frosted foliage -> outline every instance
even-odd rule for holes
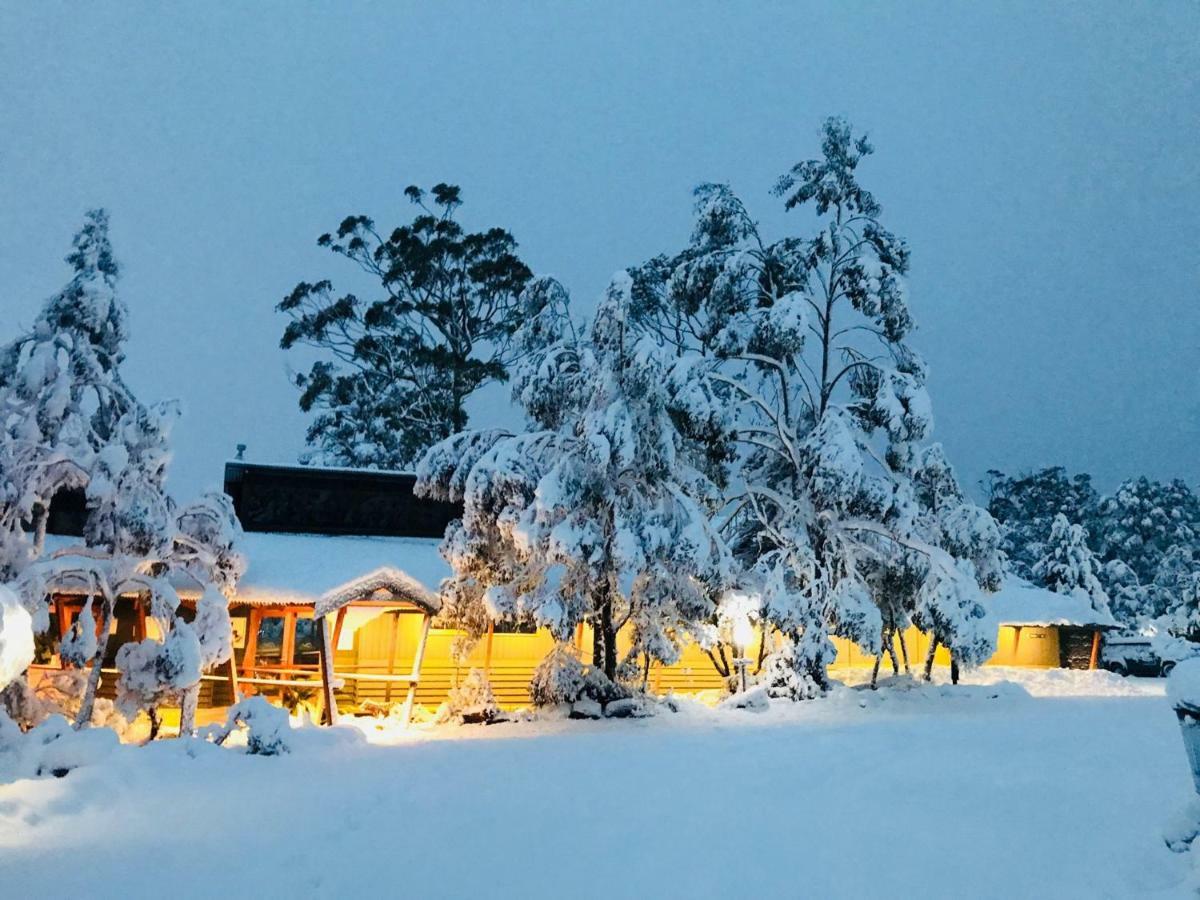
[[[0,584],[0,690],[22,676],[34,658],[33,622],[29,612],[23,607],[18,598],[9,588]]]
[[[181,509],[176,516],[173,557],[198,580],[210,583],[226,595],[232,592],[247,566],[246,557],[236,548],[243,534],[230,497],[223,492],[210,492],[202,495],[199,500]]]
[[[124,644],[117,652],[116,665],[119,670],[117,705],[128,718],[141,709],[150,709],[170,700],[176,700],[188,689],[199,683],[202,669],[202,652],[200,643],[191,625],[177,620],[162,641],[150,639]]]
[[[96,629],[96,620],[93,613],[94,597],[89,597],[67,635],[63,640],[60,647],[61,660],[66,664],[78,667],[82,667],[88,664],[96,654],[98,645]]]
[[[610,627],[605,667],[615,669],[615,623],[628,621],[633,642],[628,654],[669,662],[676,658],[681,641],[714,612],[713,598],[729,578],[729,558],[722,539],[709,524],[709,505],[718,492],[702,473],[671,417],[672,391],[680,382],[668,376],[670,359],[656,342],[639,336],[628,325],[631,280],[623,274],[615,277],[588,328],[578,335],[566,318],[565,292],[539,278],[531,288],[557,300],[537,303],[541,312],[527,323],[534,333],[517,332],[517,343],[528,348],[514,379],[516,395],[529,417],[531,430],[520,436],[494,431],[459,434],[431,448],[418,467],[418,490],[428,496],[464,502],[463,519],[449,528],[442,550],[455,574],[443,587],[443,612],[451,621],[478,634],[489,620],[516,620],[545,626],[561,641],[568,640],[579,623],[592,623],[602,640]]]
[[[231,622],[228,610],[228,601],[214,585],[208,585],[196,604],[196,615],[192,626],[199,644],[202,669],[208,670],[230,659],[233,651]]]
[[[921,611],[941,642],[964,661],[977,658],[972,622],[983,620],[982,591],[998,588],[1002,569],[998,531],[986,512],[966,502],[937,446],[921,448],[934,426],[924,363],[907,342],[912,328],[905,284],[909,253],[905,243],[882,226],[880,204],[858,183],[858,167],[874,149],[839,119],[824,123],[821,157],[797,164],[775,186],[787,208],[808,207],[815,212],[820,228],[810,235],[770,240],[738,197],[725,185],[704,184],[696,190],[696,222],[690,245],[674,257],[657,257],[632,271],[632,320],[685,361],[693,381],[682,420],[688,439],[703,443],[710,470],[728,474],[731,542],[747,571],[745,579],[762,591],[764,618],[790,642],[787,669],[802,674],[805,686],[787,693],[804,697],[827,684],[825,669],[832,657],[829,635],[851,638],[873,653]],[[969,562],[975,585],[961,583],[961,560]]]

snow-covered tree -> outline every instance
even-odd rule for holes
[[[200,673],[188,662],[194,657],[209,665],[229,657],[229,623],[224,596],[210,585],[230,591],[245,565],[233,546],[239,530],[228,499],[208,496],[177,514],[165,489],[170,429],[179,411],[173,402],[150,407],[139,402],[121,378],[128,313],[117,292],[119,271],[108,238],[106,213],[91,211],[67,259],[74,272],[68,285],[45,303],[32,328],[0,352],[0,578],[19,578],[22,600],[38,631],[47,628],[46,597],[54,591],[80,591],[86,598],[81,615],[61,647],[63,661],[85,672],[76,725],[90,722],[118,596],[132,592],[148,604],[165,638],[122,647],[124,665],[118,689],[131,708],[150,706],[157,695],[194,696]],[[46,520],[53,495],[64,487],[83,487],[88,506],[80,545],[43,557]],[[192,580],[201,594],[194,626],[177,616],[179,600],[169,580],[172,576]]]
[[[768,242],[741,201],[724,185],[706,184],[697,189],[697,221],[689,247],[675,257],[659,257],[632,271],[631,321],[708,373],[705,389],[681,393],[679,419],[714,461],[728,458],[726,442],[732,432],[740,451],[729,527],[733,544],[757,581],[766,622],[787,637],[786,660],[796,678],[775,677],[795,696],[811,696],[827,686],[826,667],[833,654],[830,633],[852,639],[871,653],[883,650],[885,630],[897,625],[894,599],[881,586],[903,573],[911,579],[911,609],[966,663],[983,661],[990,649],[980,586],[993,587],[998,564],[995,530],[984,513],[959,500],[957,516],[924,508],[913,480],[921,459],[919,448],[932,426],[924,363],[906,342],[912,327],[903,281],[910,257],[905,243],[882,226],[880,205],[858,182],[856,169],[872,149],[865,137],[854,138],[846,122],[830,118],[823,128],[822,157],[797,164],[776,186],[788,209],[809,207],[819,221],[816,234]],[[978,545],[964,551],[959,540]]]
[[[368,216],[346,217],[334,235],[321,235],[318,244],[351,261],[383,290],[372,300],[349,293],[337,297],[330,281],[302,282],[276,307],[291,318],[280,343],[284,350],[304,344],[322,354],[306,373],[296,375],[302,410],[317,413],[307,433],[312,450],[303,461],[371,468],[400,469],[410,467],[430,445],[466,427],[465,399],[484,384],[506,380],[512,356],[508,339],[520,323],[516,301],[532,274],[516,255],[517,244],[510,233],[499,228],[467,233],[454,217],[461,200],[458,186],[439,184],[433,188],[431,204],[423,190],[411,185],[404,193],[420,209],[414,220],[383,237]]]
[[[654,340],[638,337],[627,321],[631,280],[622,274],[613,281],[586,332],[578,335],[567,313],[565,291],[550,279],[539,279],[523,295],[525,331],[517,341],[525,349],[513,391],[529,417],[530,431],[517,435],[494,431],[459,434],[431,448],[418,467],[418,491],[427,496],[464,503],[464,517],[449,528],[442,550],[455,573],[443,590],[444,608],[455,623],[477,634],[488,620],[519,619],[548,628],[559,641],[568,642],[579,624],[590,623],[595,635],[593,663],[610,680],[618,676],[618,662],[642,674],[651,661],[673,662],[692,628],[712,615],[714,599],[728,576],[728,558],[723,543],[710,527],[705,502],[713,487],[692,463],[671,415],[674,376],[671,359]],[[632,646],[624,660],[617,660],[617,633],[627,626]]]
[[[1152,618],[1166,610],[1157,610],[1154,600],[1152,586],[1142,584],[1133,570],[1121,560],[1113,559],[1103,564],[1098,574],[1099,579],[1109,600],[1110,609],[1116,619],[1126,625],[1132,627],[1147,619]]]
[[[1173,546],[1161,557],[1148,591],[1148,616],[1166,616],[1168,621],[1164,623],[1173,634],[1196,640],[1200,635],[1200,553],[1182,543]]]
[[[1155,579],[1159,564],[1172,547],[1180,546],[1190,553],[1200,552],[1200,500],[1180,479],[1163,484],[1143,477],[1123,482],[1115,492],[1101,500],[1099,513],[1100,517],[1099,553],[1105,559],[1120,559],[1131,567],[1144,585]]]
[[[118,269],[107,237],[108,219],[103,210],[90,211],[67,259],[74,273],[66,286],[46,302],[31,329],[0,349],[0,579],[10,579],[40,555],[51,498],[62,488],[83,486],[96,462],[96,454],[109,443],[120,420],[132,407],[131,395],[119,377],[118,367],[123,358],[127,312],[116,292]]]
[[[1064,514],[1069,521],[1083,525],[1092,537],[1098,537],[1096,520],[1100,499],[1091,482],[1091,476],[1085,473],[1068,476],[1064,467],[1056,466],[1016,476],[1009,476],[994,470],[988,473],[988,510],[1001,526],[1004,543],[1003,547],[1012,569],[1020,578],[1032,579],[1032,566],[1043,556],[1055,516]]]
[[[1109,600],[1100,579],[1101,563],[1087,546],[1087,534],[1082,525],[1069,522],[1065,515],[1060,513],[1053,519],[1050,535],[1046,543],[1042,557],[1033,565],[1032,574],[1037,581],[1055,593],[1084,595],[1088,598],[1093,608],[1101,613],[1108,612]]]

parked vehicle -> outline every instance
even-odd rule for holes
[[[1165,677],[1170,674],[1177,662],[1200,654],[1200,644],[1162,634],[1151,636],[1134,632],[1111,633],[1105,637],[1101,654],[1101,667],[1122,676]]]

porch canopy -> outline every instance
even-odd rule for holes
[[[432,539],[361,536],[334,536],[259,532],[245,534],[241,548],[250,562],[231,603],[255,607],[290,606],[311,607],[321,645],[320,671],[326,722],[336,722],[335,687],[346,680],[373,681],[404,684],[407,688],[403,717],[406,722],[410,716],[430,624],[440,605],[436,587],[451,573],[437,550],[440,541]],[[422,615],[422,628],[411,671],[403,674],[372,674],[348,672],[337,675],[334,671],[334,655],[349,610],[366,615],[356,616],[355,627],[384,612],[409,612]]]

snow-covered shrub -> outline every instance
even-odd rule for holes
[[[530,684],[530,696],[534,705],[540,707],[549,707],[572,704],[582,696],[586,682],[584,668],[571,648],[560,644],[544,657],[535,669]]]
[[[254,696],[240,701],[229,709],[226,721],[223,726],[216,727],[210,733],[216,744],[223,744],[235,730],[244,729],[246,733],[247,753],[267,756],[291,752],[291,725],[287,712],[273,705],[261,696]]]
[[[788,643],[767,656],[759,682],[769,697],[796,701],[811,699],[821,695],[825,687],[815,681],[810,670],[804,663],[804,657],[798,653],[794,644]]]
[[[449,691],[446,702],[449,714],[465,723],[486,723],[494,720],[501,714],[489,681],[482,669],[473,668],[463,682]]]
[[[63,777],[75,768],[100,762],[120,744],[116,732],[105,728],[76,731],[62,715],[52,715],[22,735],[10,725],[3,725],[4,717],[0,712],[0,782],[20,778],[47,777]]]
[[[14,593],[4,585],[0,584],[0,691],[22,676],[34,658],[33,619]]]

